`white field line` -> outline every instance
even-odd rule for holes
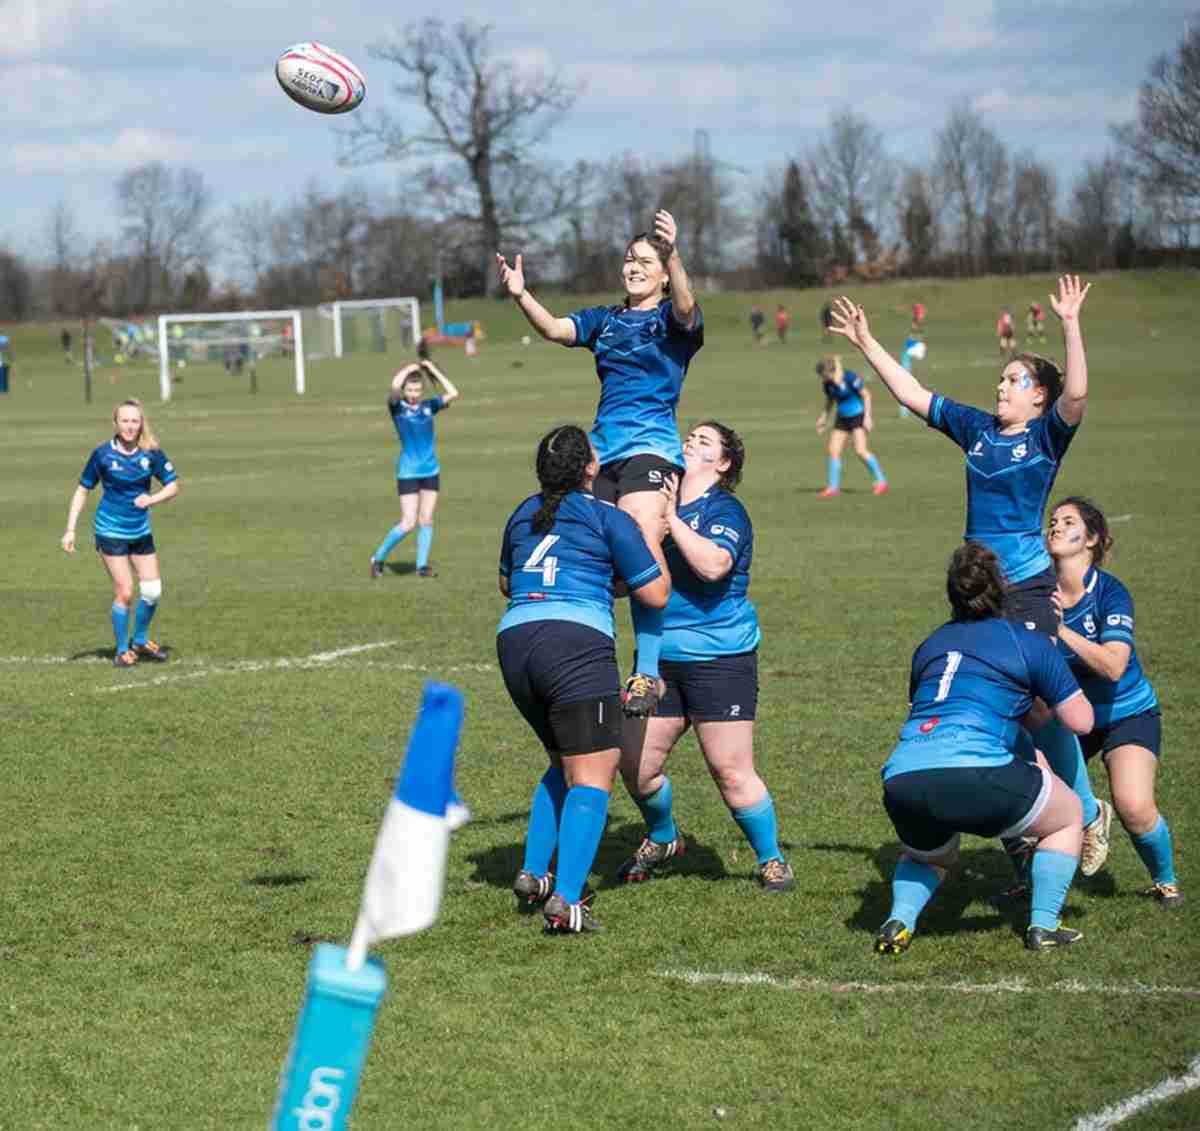
[[[1116,523],[1122,523],[1131,521],[1134,517],[1133,513],[1111,516],[1108,520],[1109,524]]]
[[[1152,1087],[1091,1115],[1083,1117],[1074,1124],[1073,1131],[1105,1131],[1127,1120],[1149,1106],[1200,1088],[1200,1054],[1191,1061],[1186,1072],[1182,1077],[1169,1077]]]
[[[1086,982],[1074,979],[1039,985],[1018,977],[980,983],[966,981],[893,983],[840,981],[815,978],[781,978],[767,973],[723,971],[709,972],[696,970],[668,969],[657,972],[659,977],[685,982],[692,985],[763,986],[793,991],[883,995],[913,993],[990,994],[1100,994],[1108,996],[1176,996],[1200,998],[1200,987],[1143,984],[1139,982],[1119,983]]]

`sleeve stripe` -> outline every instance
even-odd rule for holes
[[[661,570],[656,562],[633,577],[625,579],[627,586],[631,589],[636,588],[649,581],[661,576]]]
[[[1052,710],[1069,702],[1077,696],[1084,694],[1083,689],[1077,687],[1076,690],[1066,697],[1051,705]]]

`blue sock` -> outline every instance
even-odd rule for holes
[[[397,544],[405,538],[408,532],[398,524],[392,527],[372,556],[375,561],[384,562]]]
[[[842,460],[830,457],[828,461],[828,487],[835,490],[840,489]]]
[[[565,779],[559,766],[550,766],[535,789],[530,810],[523,869],[540,876],[549,872],[558,838],[558,827],[567,790]]]
[[[656,791],[647,797],[634,799],[647,825],[649,839],[660,844],[669,844],[677,837],[677,831],[672,814],[672,787],[669,777],[664,776],[663,785]]]
[[[872,475],[875,482],[883,482],[886,478],[876,456],[872,455],[866,459],[866,463]]]
[[[768,792],[761,801],[748,807],[737,809],[730,808],[731,814],[756,853],[757,862],[761,865],[772,859],[782,859],[782,853],[779,847],[776,811],[771,797]]]
[[[1030,925],[1052,930],[1057,928],[1061,911],[1078,864],[1078,858],[1062,852],[1040,848],[1034,853],[1031,869],[1032,884]]]
[[[1099,805],[1092,791],[1086,764],[1078,739],[1055,718],[1034,735],[1037,748],[1043,751],[1052,771],[1077,793],[1083,805],[1083,822],[1085,826],[1095,820],[1099,813]]]
[[[1156,826],[1146,834],[1130,836],[1137,853],[1150,872],[1153,882],[1174,884],[1176,880],[1173,859],[1173,849],[1171,835],[1165,819],[1160,815]]]
[[[659,661],[661,649],[663,621],[663,609],[649,608],[631,597],[631,614],[636,637],[636,671],[652,678],[659,678]]]
[[[433,525],[418,525],[417,532],[417,546],[416,565],[418,569],[424,568],[428,563],[430,550],[433,538]]]
[[[938,871],[932,866],[904,855],[897,864],[892,881],[892,904],[887,919],[899,919],[910,932],[914,931],[918,917],[935,892],[941,881]]]
[[[116,652],[118,656],[129,649],[128,639],[129,635],[129,608],[113,603],[111,610],[111,621],[116,643]]]
[[[148,630],[157,608],[158,601],[147,601],[144,597],[139,600],[136,611],[133,639],[133,644],[146,645],[148,638]]]
[[[570,903],[578,902],[604,832],[608,811],[609,795],[606,791],[590,786],[573,786],[567,793],[563,803],[558,842],[558,870],[555,891]]]

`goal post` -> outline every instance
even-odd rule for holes
[[[405,334],[411,336],[410,344],[414,346],[421,338],[419,301],[413,296],[362,300],[342,300],[331,303],[334,340],[334,356],[340,359],[349,351],[344,324],[344,313],[397,310],[401,317]]]
[[[171,326],[181,329],[187,324],[282,322],[291,329],[291,348],[295,370],[295,392],[302,396],[305,391],[305,372],[303,334],[301,312],[297,309],[285,310],[224,312],[196,314],[165,314],[158,317],[158,348],[160,364],[160,394],[163,401],[170,401],[172,388],[171,367]],[[247,334],[245,339],[248,343],[254,339]]]

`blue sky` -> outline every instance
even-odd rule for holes
[[[929,156],[933,135],[954,101],[967,96],[1011,149],[1030,147],[1068,184],[1084,160],[1109,148],[1108,125],[1133,116],[1137,87],[1156,53],[1174,50],[1197,3],[1112,0],[938,0],[909,9],[881,0],[819,6],[773,0],[686,0],[643,8],[582,0],[531,0],[511,5],[396,5],[364,0],[319,4],[306,0],[0,0],[0,74],[4,80],[5,207],[0,210],[0,243],[36,257],[44,253],[47,216],[54,202],[65,199],[88,237],[118,233],[113,187],[123,169],[154,158],[201,168],[222,207],[266,195],[283,204],[312,177],[334,187],[353,178],[388,193],[400,183],[404,170],[394,165],[348,170],[335,165],[337,121],[291,104],[274,83],[273,60],[290,43],[315,38],[350,56],[367,75],[368,101],[356,114],[384,106],[418,126],[420,111],[391,93],[396,69],[369,57],[369,45],[426,15],[493,23],[495,51],[530,66],[556,67],[585,90],[546,142],[546,155],[564,161],[636,152],[656,160],[689,152],[696,129],[708,130],[714,156],[747,170],[752,179],[817,141],[833,109],[849,104],[885,132],[891,154],[918,162]]]

